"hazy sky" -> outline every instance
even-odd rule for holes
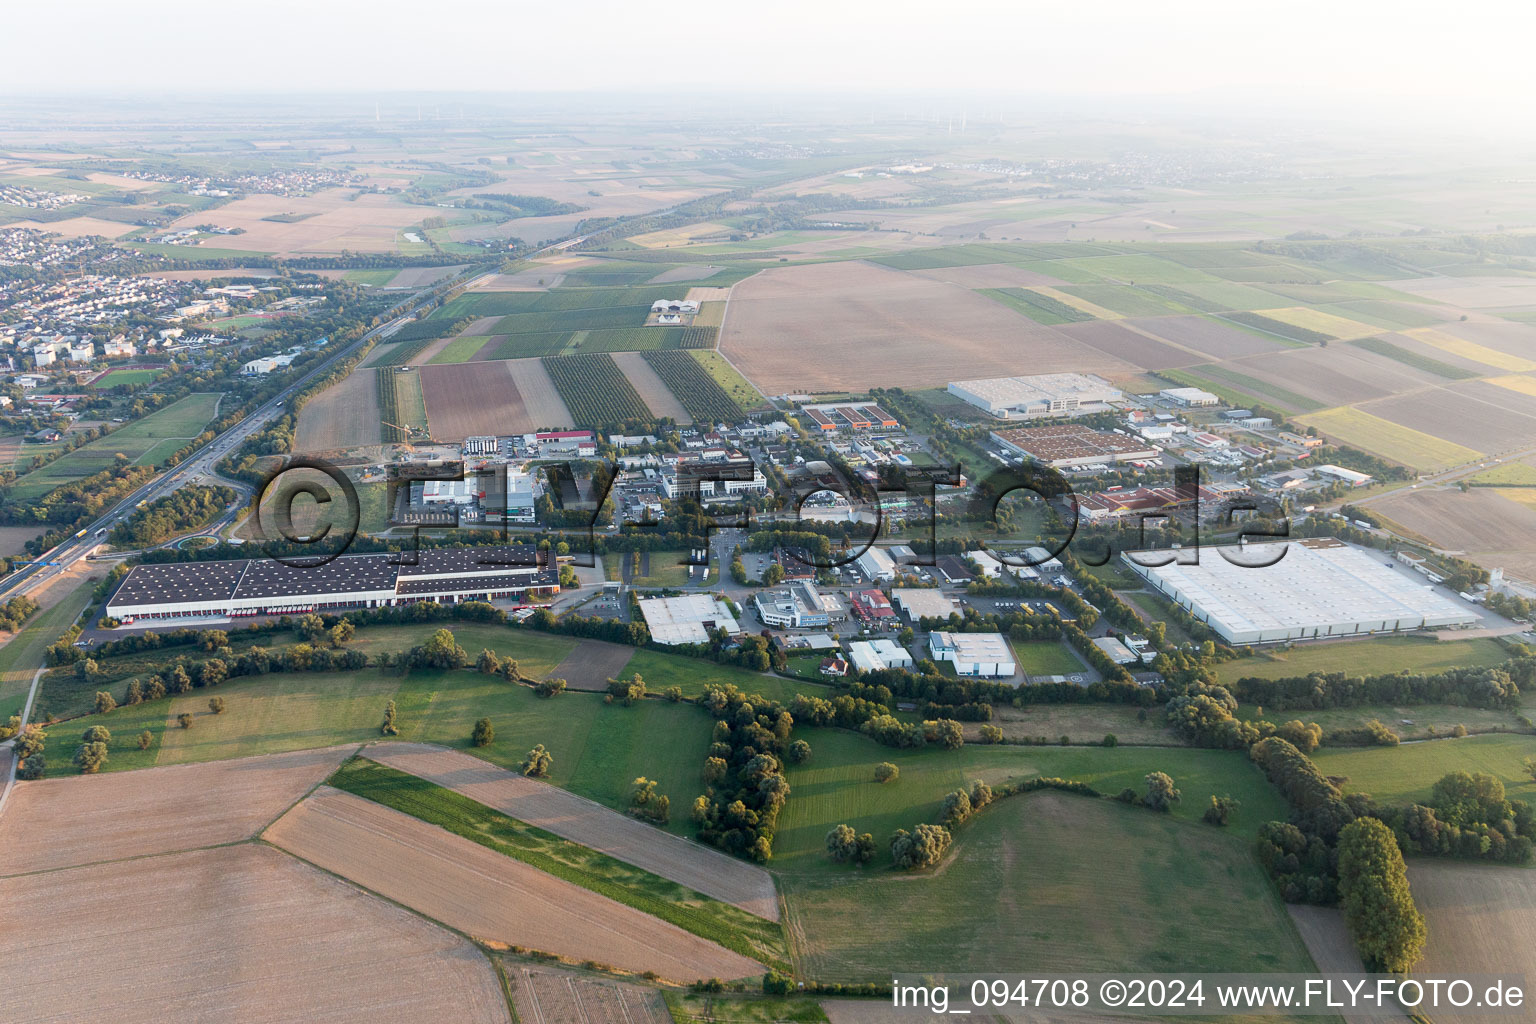
[[[63,9],[33,2],[8,5],[0,52],[0,88],[11,95],[54,91],[187,93],[200,96],[219,91],[631,90],[690,85],[720,92],[949,90],[1017,95],[1194,94],[1217,98],[1277,95],[1341,105],[1385,99],[1475,115],[1528,113],[1536,86],[1536,65],[1527,52],[1536,25],[1536,6],[1522,0],[1424,3],[1417,0],[1294,0],[1264,4],[1241,0],[1051,0],[961,0],[949,4],[903,0],[686,0],[658,3],[611,0],[459,0],[455,2],[284,0],[234,6],[198,0],[76,0]]]

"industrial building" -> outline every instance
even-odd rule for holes
[[[831,612],[825,600],[812,582],[802,580],[785,587],[757,592],[753,600],[760,619],[765,626],[777,628],[811,628],[828,626],[831,621]]]
[[[441,603],[558,594],[558,575],[552,566],[537,564],[539,554],[531,544],[506,546],[420,550],[416,552],[344,555],[318,566],[291,566],[269,558],[142,565],[134,567],[108,600],[105,615],[129,623],[145,619],[228,618],[362,608],[390,607],[425,601]]]
[[[709,642],[711,632],[722,628],[731,635],[741,631],[731,611],[722,601],[709,594],[696,594],[678,597],[645,599],[638,602],[653,641],[660,644],[672,645]]]
[[[878,638],[871,641],[854,641],[849,644],[848,663],[857,670],[867,672],[888,669],[912,669],[914,661],[909,651],[888,638]]]
[[[1017,670],[1015,659],[1005,637],[999,633],[976,633],[933,631],[929,638],[930,653],[935,662],[949,662],[954,665],[957,675],[964,676],[1004,678],[1013,676]]]
[[[1211,392],[1192,387],[1178,387],[1160,390],[1159,395],[1173,404],[1185,407],[1197,407],[1214,406],[1220,404],[1220,398]]]
[[[1055,468],[1069,468],[1099,464],[1161,459],[1161,452],[1144,440],[1124,433],[1097,431],[1078,423],[1028,428],[1015,428],[991,432],[991,437],[1006,449]]]
[[[1093,639],[1093,643],[1101,651],[1116,665],[1123,666],[1134,664],[1139,664],[1142,660],[1141,655],[1116,637],[1105,636]]]
[[[813,426],[823,432],[831,432],[847,429],[862,431],[881,429],[896,429],[901,425],[895,417],[876,404],[869,402],[808,404],[801,407]]]
[[[907,616],[910,621],[915,624],[924,617],[945,619],[959,611],[958,605],[950,598],[937,589],[921,588],[896,588],[891,591],[891,599]]]
[[[1056,373],[1040,375],[994,378],[952,382],[947,385],[949,393],[1001,419],[1025,419],[1079,415],[1110,410],[1115,402],[1123,400],[1123,393],[1098,376],[1078,373]]]
[[[1143,565],[1139,562],[1165,557],[1169,552],[1125,552],[1122,557],[1129,567],[1198,620],[1207,623],[1231,646],[1461,626],[1478,620],[1474,610],[1449,598],[1415,574],[1399,569],[1381,552],[1355,547],[1331,538],[1310,538],[1288,542],[1198,549],[1198,564]]]
[[[883,549],[872,546],[859,555],[854,564],[859,571],[872,581],[889,581],[894,579],[896,566],[893,558]]]

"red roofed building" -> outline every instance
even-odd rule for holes
[[[878,588],[855,592],[852,596],[852,614],[870,628],[884,629],[893,628],[897,623],[895,611],[888,597]]]

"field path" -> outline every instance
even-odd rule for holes
[[[762,972],[760,964],[682,929],[404,813],[330,787],[322,787],[265,831],[266,840],[308,861],[470,935],[582,960],[589,959],[634,971],[653,970],[676,981],[705,977],[739,978]]]
[[[762,868],[649,826],[594,802],[463,753],[426,744],[383,742],[363,748],[363,756],[455,791],[510,816],[773,921],[780,920],[779,906],[771,874]]]

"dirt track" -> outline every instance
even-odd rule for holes
[[[0,820],[0,876],[208,846],[248,839],[323,779],[356,748],[348,746],[197,764],[18,783]]]
[[[666,978],[682,981],[705,977],[736,978],[761,972],[761,965],[674,926],[403,813],[339,790],[323,787],[268,829],[264,837],[279,847],[461,931],[481,938],[559,954],[578,961],[589,959],[635,971],[655,970]]]
[[[454,790],[503,813],[619,859],[770,920],[779,921],[779,908],[771,875],[763,869],[644,824],[551,785],[533,780],[463,753],[429,745],[391,742],[371,745],[362,752],[371,759]]]
[[[370,1024],[419,1024],[422,1020],[501,1024],[510,1020],[495,973],[483,955],[465,939],[268,847],[245,844],[0,880],[0,898],[11,921],[46,922],[46,927],[8,927],[0,936],[0,987],[5,993],[7,1021],[111,1021],[116,1024],[237,1021],[254,1024],[366,1021]]]
[[[646,361],[640,352],[616,352],[611,355],[621,371],[628,379],[654,416],[671,418],[681,426],[691,425],[693,421],[680,402]]]

